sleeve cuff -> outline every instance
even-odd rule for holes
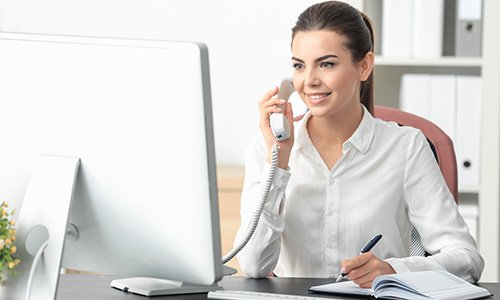
[[[264,212],[268,217],[272,219],[279,218],[283,210],[285,195],[285,190],[287,186],[291,174],[289,170],[284,170],[280,168],[277,168],[274,175],[271,185],[266,203],[264,207]],[[262,174],[262,178],[267,178],[269,174],[270,164],[266,162],[263,169]]]
[[[291,175],[290,171],[290,167],[286,170],[277,167],[276,170],[272,183],[272,187],[283,189],[285,189],[288,183],[289,179]],[[262,177],[260,178],[267,178],[270,170],[271,166],[268,162],[265,162],[263,170],[261,175]]]
[[[404,273],[412,271],[407,267],[407,265],[400,259],[394,258],[390,258],[385,260],[394,270],[397,273]]]

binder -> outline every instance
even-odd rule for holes
[[[383,0],[382,25],[382,56],[393,57],[411,57],[412,53],[413,17],[413,0]]]
[[[403,74],[401,81],[400,100],[400,106],[401,110],[415,114],[426,119],[430,120],[431,116],[431,105],[430,82],[430,74]]]
[[[459,186],[464,186],[478,185],[480,181],[480,116],[481,110],[480,106],[482,94],[482,82],[480,76],[457,76],[457,137],[455,150],[457,159],[458,177]]]
[[[457,16],[456,7],[456,0],[445,0],[444,7],[444,16],[443,33],[444,31],[443,38],[443,56],[455,56],[455,52],[456,34],[455,32],[456,28],[456,20]]]
[[[443,130],[455,143],[456,139],[456,76],[452,75],[431,75],[431,116],[430,120]]]
[[[443,48],[444,9],[444,0],[416,0],[414,4],[414,13],[413,17],[414,21],[413,30],[413,56],[419,58],[437,58],[442,56]]]
[[[482,25],[482,0],[458,0],[457,5],[456,31],[456,56],[481,56]]]
[[[381,49],[383,32],[382,31],[382,22],[383,18],[382,14],[383,8],[383,0],[371,0],[369,1],[365,1],[364,4],[363,11],[369,15],[373,24],[373,28],[375,28],[376,32],[374,35],[374,53],[381,55],[382,53]],[[454,22],[452,26],[455,26]],[[455,13],[454,16],[455,18]]]

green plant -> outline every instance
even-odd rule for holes
[[[15,257],[15,255],[17,248],[14,243],[16,240],[16,231],[14,227],[17,224],[13,217],[15,210],[8,211],[8,203],[4,201],[0,206],[0,284],[5,280],[4,276],[5,272],[9,271],[15,275],[15,267],[20,263],[19,259]]]

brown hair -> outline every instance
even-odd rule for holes
[[[292,29],[292,41],[297,32],[309,31],[326,29],[334,31],[339,34],[343,35],[347,41],[345,46],[351,53],[355,63],[360,62],[370,50],[373,52],[374,47],[373,28],[372,24],[368,16],[346,3],[338,1],[328,1],[313,5],[308,8],[299,16],[295,26]],[[362,82],[360,90],[360,101],[372,114],[373,110],[373,69],[367,80]]]

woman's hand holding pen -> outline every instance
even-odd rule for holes
[[[278,166],[283,169],[287,169],[291,150],[294,142],[293,114],[291,104],[287,102],[285,106],[284,101],[274,97],[278,94],[279,90],[276,86],[274,89],[268,91],[264,96],[259,103],[260,119],[260,127],[268,148],[268,156],[267,161],[271,162],[271,154],[273,145],[276,143],[280,146]],[[270,126],[270,113],[283,113],[289,122],[291,134],[290,138],[282,142],[278,142],[272,133]],[[279,107],[283,105],[283,109]]]
[[[367,242],[360,251],[359,255],[353,258],[341,261],[341,267],[340,274],[336,281],[339,282],[346,274],[355,283],[364,288],[370,288],[374,279],[379,275],[390,274],[394,274],[396,273],[391,265],[375,256],[370,250],[382,239],[382,235],[378,234]]]
[[[347,275],[352,281],[358,285],[363,288],[370,288],[374,279],[379,275],[390,274],[394,274],[396,273],[389,263],[378,258],[371,252],[361,253],[360,255],[350,259],[344,260],[340,263],[342,268],[341,272]]]

